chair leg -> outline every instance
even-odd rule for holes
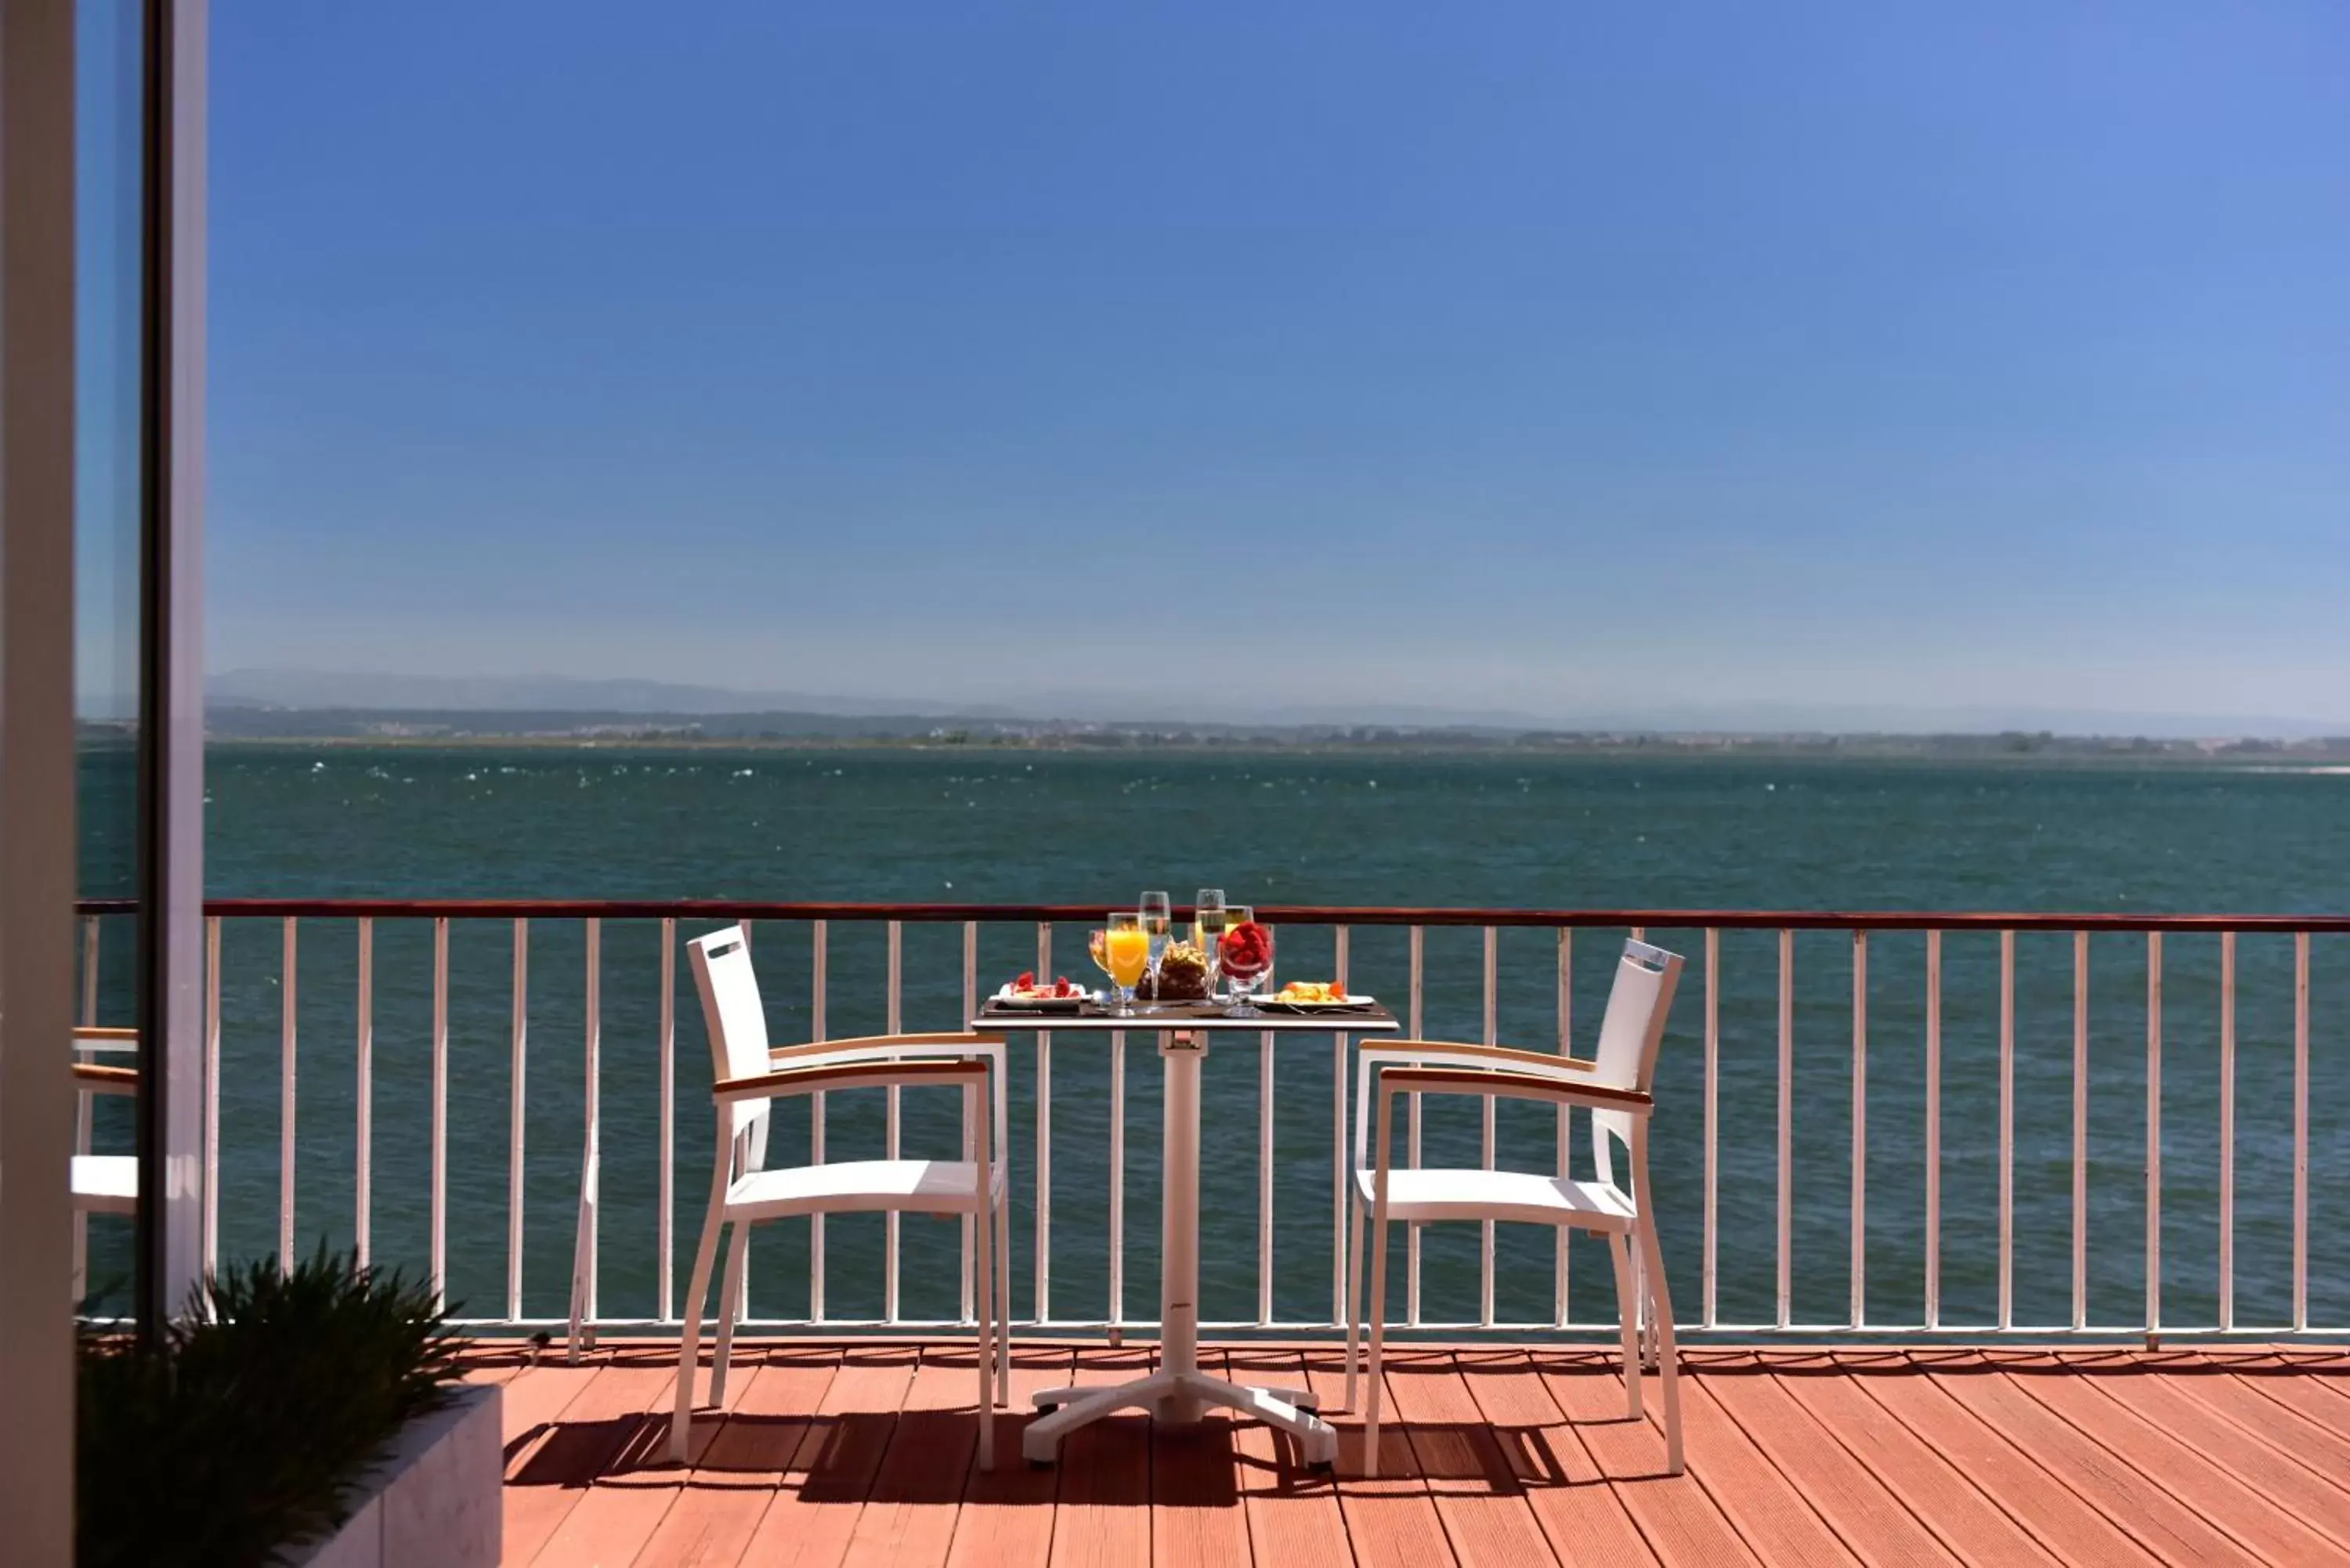
[[[1371,1480],[1378,1477],[1383,1384],[1383,1363],[1388,1224],[1379,1223],[1371,1227],[1376,1233],[1370,1238],[1371,1260],[1367,1378],[1363,1476]]]
[[[670,1446],[672,1461],[683,1466],[688,1460],[693,1390],[702,1321],[723,1219],[721,1208],[714,1202],[709,1210],[697,1251],[687,1298],[683,1304],[680,1354]]]
[[[995,1272],[993,1288],[997,1293],[997,1397],[1000,1404],[1009,1406],[1009,1326],[1011,1308],[1010,1277],[1011,1255],[1007,1195],[997,1203],[994,1217],[997,1231],[993,1265]]]
[[[744,1248],[749,1224],[737,1220],[730,1239],[724,1267],[719,1321],[710,1387],[710,1399],[713,1406],[723,1405],[730,1367],[732,1345],[743,1281],[748,1268]]]
[[[1641,1359],[1638,1341],[1639,1295],[1635,1281],[1630,1240],[1620,1232],[1609,1231],[1607,1237],[1619,1309],[1622,1363],[1629,1418],[1638,1419],[1642,1414]]]
[[[1351,1195],[1350,1246],[1347,1254],[1347,1333],[1346,1347],[1345,1408],[1357,1409],[1360,1330],[1362,1322],[1362,1284],[1365,1214],[1358,1192]]]
[[[1658,1357],[1663,1397],[1669,1473],[1683,1474],[1684,1465],[1678,1380],[1678,1355],[1675,1326],[1659,1244],[1652,1214],[1643,1208],[1638,1228],[1638,1240],[1645,1259],[1647,1278],[1658,1344]]]
[[[997,1341],[1003,1327],[994,1315],[993,1262],[994,1225],[991,1201],[983,1197],[985,1206],[977,1216],[976,1251],[978,1272],[987,1287],[974,1294],[978,1333],[978,1396],[975,1407],[978,1421],[978,1462],[983,1472],[994,1469],[995,1387]]]

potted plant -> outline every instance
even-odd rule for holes
[[[151,1346],[116,1334],[87,1338],[80,1356],[77,1466],[78,1560],[84,1568],[167,1568],[175,1564],[450,1564],[496,1563],[502,1457],[495,1387],[463,1387],[455,1345],[431,1292],[393,1272],[368,1270],[322,1246],[313,1258],[284,1272],[274,1257],[210,1276]]]

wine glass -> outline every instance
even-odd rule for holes
[[[1150,971],[1156,973],[1164,952],[1171,939],[1171,906],[1170,894],[1164,890],[1141,893],[1139,910],[1143,929],[1149,940],[1149,961]]]
[[[1274,961],[1274,940],[1272,929],[1251,920],[1230,923],[1219,943],[1221,969],[1229,984],[1232,1005],[1226,1015],[1239,1019],[1262,1016],[1250,1000],[1257,986],[1272,971]]]
[[[1150,947],[1139,913],[1132,911],[1117,911],[1108,915],[1104,944],[1108,973],[1118,992],[1117,1016],[1128,1017],[1134,1014],[1133,999],[1135,989],[1147,969]]]
[[[1226,913],[1226,929],[1256,922],[1253,905],[1238,904],[1228,906]],[[1271,972],[1270,957],[1266,970],[1256,978],[1260,990],[1269,987]]]
[[[1198,891],[1195,900],[1194,940],[1206,959],[1208,968],[1207,981],[1209,994],[1211,998],[1216,991],[1219,940],[1226,923],[1225,898],[1223,889],[1203,888]]]

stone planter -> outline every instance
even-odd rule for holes
[[[502,1487],[504,1468],[501,1389],[493,1384],[463,1386],[449,1405],[408,1425],[383,1462],[359,1478],[352,1490],[363,1501],[336,1534],[280,1557],[285,1568],[496,1568],[502,1552]]]

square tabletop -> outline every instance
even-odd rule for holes
[[[1118,1015],[1088,1000],[1076,1011],[998,1005],[992,997],[969,1022],[972,1031],[1097,1032],[1192,1032],[1351,1033],[1398,1032],[1400,1026],[1393,1014],[1377,1002],[1359,1006],[1283,1010],[1280,1004],[1260,1000],[1258,1017],[1232,1017],[1225,1002],[1138,1003],[1132,1015]]]

